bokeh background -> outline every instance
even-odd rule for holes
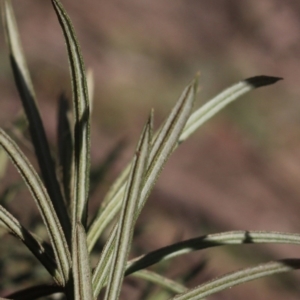
[[[231,230],[270,230],[300,232],[300,188],[300,84],[300,3],[296,0],[277,1],[223,0],[197,1],[157,0],[95,1],[63,0],[78,34],[87,68],[92,69],[95,79],[92,131],[92,163],[97,167],[120,141],[124,146],[112,168],[93,195],[90,208],[92,214],[114,178],[131,157],[140,132],[151,108],[155,109],[156,127],[165,118],[183,89],[199,70],[201,88],[196,106],[200,106],[225,88],[242,79],[257,75],[270,75],[284,77],[276,85],[256,90],[231,105],[207,123],[175,152],[163,172],[139,222],[133,254],[140,254],[177,241],[209,233]],[[64,40],[50,1],[25,0],[13,2],[21,35],[36,91],[42,115],[52,147],[56,151],[56,127],[57,97],[63,91],[70,96],[68,66]],[[183,257],[164,267],[164,273],[179,280],[193,267],[205,262],[205,266],[188,284],[192,286],[223,273],[273,259],[300,256],[298,247],[272,245],[268,246],[237,246],[200,252]],[[37,277],[40,283],[48,279],[38,267],[34,276],[29,278],[27,272],[28,264],[35,263],[21,245],[11,237],[4,236],[0,247],[2,259],[0,265],[2,290],[9,291],[30,285]],[[208,299],[300,299],[299,276],[294,273],[245,284],[213,296]],[[2,29],[0,35],[0,86],[1,90],[0,125],[9,129],[13,121],[20,115],[21,105],[14,85]],[[26,188],[22,188],[5,204],[28,227],[43,235],[43,228],[37,225],[37,215]],[[129,279],[123,293],[123,299],[147,299],[141,290],[145,285]],[[7,184],[20,179],[11,165],[0,188],[3,192]],[[30,146],[23,145],[30,156]],[[151,298],[159,299],[158,293]]]

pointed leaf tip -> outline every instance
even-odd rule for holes
[[[264,86],[270,85],[275,83],[280,80],[283,80],[283,78],[279,77],[275,77],[263,75],[259,76],[257,76],[246,79],[244,81],[251,85],[255,88],[258,88]]]

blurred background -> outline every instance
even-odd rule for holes
[[[93,194],[90,210],[92,214],[115,177],[130,159],[142,128],[151,108],[155,108],[155,126],[159,126],[194,75],[200,70],[200,91],[196,105],[198,107],[227,87],[245,78],[257,75],[279,76],[285,79],[275,85],[253,91],[231,105],[207,123],[175,152],[163,172],[139,221],[132,255],[137,255],[180,240],[215,232],[234,230],[267,230],[300,232],[300,188],[300,84],[300,2],[295,0],[240,1],[236,0],[219,1],[174,0],[78,1],[64,0],[64,4],[72,19],[79,39],[87,68],[92,70],[95,78],[92,130],[92,166],[98,166],[121,141],[123,146],[116,161]],[[69,72],[64,40],[50,1],[27,0],[14,3],[20,31],[46,129],[54,154],[56,150],[56,128],[57,98],[62,91],[70,95]],[[273,259],[297,257],[299,252],[297,247],[272,245],[268,246],[243,246],[227,247],[194,253],[176,260],[161,268],[168,276],[180,280],[194,267],[201,269],[187,284],[192,287],[206,280],[230,271]],[[11,291],[30,285],[37,277],[40,284],[49,278],[37,267],[33,278],[28,278],[27,269],[29,264],[35,263],[19,242],[5,235],[0,246],[2,259],[0,263],[1,290]],[[295,272],[242,285],[213,296],[208,299],[300,299],[299,277]],[[1,90],[0,125],[8,129],[20,113],[21,106],[13,80],[2,30],[0,34],[0,86]],[[22,219],[25,225],[41,235],[46,234],[38,224],[36,211],[26,188],[20,188],[6,204],[15,216]],[[129,279],[123,293],[123,299],[147,299],[144,284]],[[11,165],[1,184],[2,193],[9,183],[21,180]],[[151,294],[152,299],[160,299],[161,294]],[[30,156],[30,146],[24,149]]]

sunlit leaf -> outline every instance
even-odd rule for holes
[[[117,228],[116,241],[112,261],[112,265],[109,276],[105,297],[106,300],[111,300],[118,299],[120,293],[125,271],[128,256],[131,244],[136,217],[135,217],[145,177],[150,148],[151,125],[149,120],[145,128],[138,146],[136,152],[127,184],[120,217]]]
[[[88,252],[87,248],[86,237],[85,231],[83,227],[80,223],[76,224],[74,239],[73,240],[73,252],[72,256],[73,260],[73,267],[74,289],[74,294],[75,300],[93,300],[93,294],[91,280],[91,271]]]
[[[40,212],[49,234],[55,255],[59,270],[62,275],[64,285],[67,281],[69,276],[70,260],[70,255],[65,237],[61,227],[57,216],[49,196],[41,180],[36,172],[25,156],[18,147],[1,128],[0,131],[0,144],[7,153],[20,173],[28,187],[33,197]]]
[[[186,88],[165,123],[169,125],[169,130],[164,130],[164,138],[159,139],[160,146],[155,148],[154,154],[152,154],[153,148],[151,148],[150,155],[152,159],[148,164],[149,166],[146,173],[146,177],[139,201],[135,215],[135,219],[137,218],[141,211],[153,186],[157,179],[161,170],[167,159],[172,152],[176,144],[180,134],[190,114],[195,98],[197,84],[197,80],[195,80]],[[106,280],[107,274],[104,270],[107,271],[107,265],[110,260],[110,258],[115,240],[116,232],[116,227],[112,232],[104,248],[99,261],[93,273],[93,280],[94,294],[97,296]],[[118,211],[118,206],[120,202],[118,198],[124,194],[120,192],[108,204],[109,209],[107,211],[110,217]],[[107,219],[105,214],[103,220]],[[100,217],[94,224],[100,220]]]
[[[21,225],[19,221],[12,216],[7,210],[0,205],[0,221],[11,234],[21,240],[27,247],[45,267],[53,278],[58,284],[63,285],[63,282],[60,274],[57,269],[56,263],[52,258],[51,254],[47,252],[47,249],[43,246],[41,242],[36,239],[28,230]]]
[[[73,100],[75,117],[74,138],[74,162],[75,166],[74,171],[74,199],[73,226],[78,220],[86,227],[87,213],[87,205],[89,185],[90,161],[90,118],[89,101],[85,71],[80,48],[70,19],[62,4],[59,0],[52,0],[52,3],[64,34],[68,52],[69,62],[72,81]]]
[[[282,79],[283,78],[262,75],[249,78],[239,82],[236,84],[225,90],[209,101],[194,112],[189,119],[182,133],[178,142],[180,144],[185,140],[193,133],[203,124],[229,104],[254,89],[265,86],[273,84]]]
[[[15,80],[22,102],[29,124],[29,129],[31,134],[31,138],[33,143],[43,178],[50,197],[66,236],[66,237],[69,242],[71,235],[71,231],[70,222],[56,175],[55,165],[51,155],[44,128],[36,101],[33,87],[22,48],[12,7],[10,0],[4,0],[4,18],[5,30],[10,52],[10,58]]]
[[[300,234],[273,232],[261,231],[234,231],[228,232],[207,235],[173,244],[159,249],[132,260],[127,264],[126,275],[148,267],[159,262],[167,260],[184,254],[193,252],[193,251],[205,249],[218,246],[232,245],[249,244],[275,243],[276,244],[291,244],[300,245]]]
[[[169,300],[199,300],[228,288],[231,288],[236,285],[250,281],[260,278],[276,274],[290,271],[295,270],[300,268],[300,259],[284,259],[286,260],[281,260],[258,265],[258,266],[253,267],[230,273],[220,277],[212,280],[188,291],[182,294],[175,296]]]

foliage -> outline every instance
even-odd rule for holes
[[[105,290],[104,299],[108,300],[119,299],[124,276],[134,275],[156,284],[173,293],[172,299],[201,299],[219,291],[250,280],[300,268],[300,259],[287,259],[263,264],[228,274],[210,281],[192,289],[154,272],[145,269],[155,264],[197,250],[231,244],[277,243],[284,244],[300,244],[300,235],[287,233],[244,231],[227,232],[199,237],[168,246],[128,261],[128,257],[132,242],[134,226],[161,171],[167,160],[176,148],[195,132],[198,128],[226,106],[251,90],[277,82],[280,78],[268,76],[256,76],[241,81],[224,91],[201,107],[192,112],[197,92],[198,76],[187,86],[167,118],[157,132],[153,133],[153,111],[150,115],[139,140],[133,159],[111,186],[91,224],[87,224],[87,207],[89,198],[90,164],[90,98],[88,94],[88,85],[80,48],[71,21],[60,0],[51,0],[66,42],[72,82],[73,100],[73,117],[70,121],[67,101],[63,95],[60,100],[58,132],[59,167],[62,172],[62,185],[56,171],[38,108],[34,90],[22,49],[12,7],[10,0],[4,0],[2,6],[5,29],[13,74],[27,118],[32,141],[41,173],[38,174],[20,148],[4,130],[0,129],[0,144],[22,176],[39,210],[50,239],[50,245],[25,228],[4,206],[0,205],[0,218],[3,228],[23,242],[50,274],[55,284],[39,285],[8,295],[4,299],[35,299],[56,293],[62,293],[66,299],[96,299],[102,290]],[[114,220],[117,220],[93,270],[90,264],[90,255],[97,241]],[[4,162],[1,169],[5,169]]]

